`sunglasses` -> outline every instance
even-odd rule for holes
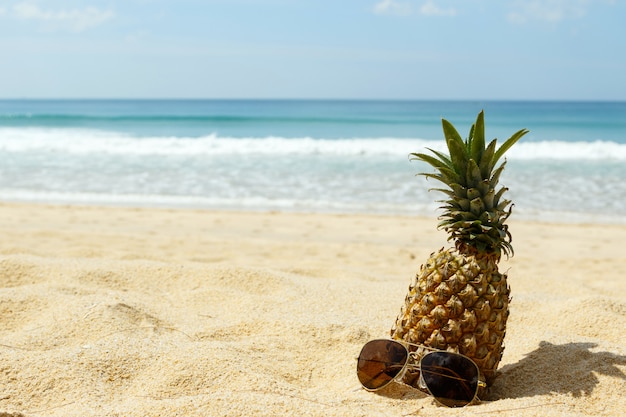
[[[479,387],[486,387],[486,383],[479,379],[480,373],[477,365],[469,358],[461,354],[432,349],[425,346],[384,339],[379,339],[368,342],[364,345],[358,358],[357,367],[357,375],[360,382],[367,391],[376,391],[383,388],[393,381],[401,382],[407,370],[419,370],[420,378],[418,384],[419,388],[424,389],[434,397],[438,403],[450,407],[463,407],[477,399]],[[416,351],[409,352],[409,347],[421,348],[430,351],[421,357]]]

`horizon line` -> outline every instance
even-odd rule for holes
[[[352,101],[356,102],[360,101],[401,102],[582,102],[601,102],[626,103],[626,99],[600,99],[548,98],[439,98],[327,98],[321,98],[267,97],[0,97],[0,101]]]

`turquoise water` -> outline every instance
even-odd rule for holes
[[[479,111],[484,108],[487,137],[503,140],[524,126],[531,131],[508,154],[508,166],[500,182],[510,188],[507,196],[515,202],[514,216],[518,218],[580,222],[626,222],[626,102],[501,102],[479,101],[335,101],[309,100],[5,100],[0,102],[0,200],[171,207],[196,207],[222,209],[349,212],[434,215],[440,196],[427,189],[437,185],[415,174],[429,168],[408,160],[408,154],[428,148],[443,149],[440,118],[445,117],[465,136]]]

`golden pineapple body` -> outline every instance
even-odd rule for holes
[[[491,385],[504,348],[503,343],[508,315],[509,295],[510,291],[506,281],[506,275],[499,273],[494,256],[468,255],[461,254],[457,249],[442,249],[432,255],[420,269],[409,289],[405,302],[391,332],[391,337],[412,343],[460,353],[473,359],[486,379],[487,384]]]

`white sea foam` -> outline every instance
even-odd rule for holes
[[[214,134],[201,137],[139,137],[108,131],[72,129],[12,128],[0,128],[0,151],[17,153],[36,152],[48,152],[74,154],[153,155],[183,155],[206,156],[235,155],[279,155],[396,156],[404,158],[411,152],[424,152],[428,148],[444,152],[445,146],[442,140],[431,140],[416,138],[355,138],[331,139],[304,137],[296,138],[272,137],[225,137]],[[537,142],[522,140],[506,154],[509,159],[532,160],[603,160],[626,161],[626,144],[599,140],[590,142],[543,141]]]
[[[306,212],[349,212],[360,213],[364,212],[386,214],[390,213],[399,214],[419,214],[424,215],[431,214],[436,207],[432,202],[424,205],[416,204],[370,203],[342,201],[335,199],[320,199],[294,198],[242,197],[236,198],[178,195],[142,194],[109,194],[78,192],[61,192],[39,191],[20,189],[6,189],[0,191],[1,198],[5,201],[46,203],[51,204],[74,204],[116,206],[130,206],[176,208],[184,207],[189,208],[211,208],[235,210],[249,210],[253,211],[280,210]]]
[[[442,197],[427,191],[440,185],[434,180],[414,179],[415,172],[424,172],[425,164],[408,162],[407,155],[412,152],[427,152],[426,147],[445,152],[443,140],[391,138],[355,138],[333,139],[268,137],[233,138],[215,134],[202,137],[139,137],[98,130],[24,128],[0,128],[0,200],[35,201],[86,204],[193,207],[241,209],[423,214],[432,215],[439,204],[432,202]],[[544,142],[522,141],[506,153],[510,163],[501,182],[512,190],[506,195],[516,203],[515,212],[526,218],[556,218],[596,222],[605,217],[626,220],[626,145],[612,142]]]
[[[514,146],[506,155],[512,159],[523,159],[527,160],[538,159],[579,160],[609,160],[622,161],[626,160],[626,145],[613,142],[603,141],[586,142],[545,141],[541,142],[522,142]]]
[[[0,191],[0,197],[5,201],[46,203],[47,204],[68,204],[118,206],[131,206],[169,208],[199,208],[256,211],[264,211],[271,210],[305,212],[354,213],[416,215],[432,217],[437,211],[437,204],[430,202],[421,204],[405,201],[394,203],[382,202],[344,201],[337,199],[310,199],[297,197],[291,198],[276,198],[258,197],[236,198],[178,195],[140,194],[110,194],[36,191],[30,190],[9,189]],[[516,219],[559,223],[589,223],[626,224],[626,216],[622,213],[554,210],[522,207],[518,203],[513,213]]]

